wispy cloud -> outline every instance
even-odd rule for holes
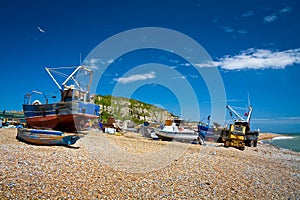
[[[247,34],[249,32],[246,30],[238,30],[236,31],[240,34]]]
[[[300,117],[298,116],[294,116],[296,117],[290,117],[274,118],[260,118],[252,119],[252,121],[253,121],[257,124],[271,123],[284,124],[299,124],[300,122]]]
[[[181,64],[177,64],[181,66],[188,67],[192,65],[189,63],[179,63]]]
[[[92,68],[90,69],[98,69],[97,65],[100,61],[100,59],[96,58],[92,58],[89,60],[85,60],[83,63],[83,65],[87,65],[88,66]]]
[[[149,72],[151,73],[141,74],[136,74],[126,77],[115,78],[114,80],[116,81],[124,84],[132,82],[139,81],[143,80],[152,79],[156,77],[155,72]]]
[[[110,59],[106,62],[109,64],[113,63],[115,61],[112,59]]]
[[[223,26],[219,28],[222,28],[225,32],[230,33],[236,31],[234,29],[228,26]]]
[[[92,58],[90,61],[90,65],[92,69],[98,69],[98,67],[96,66],[100,59]]]
[[[114,62],[114,60],[112,59],[108,59],[110,60],[105,61],[99,58],[92,58],[88,60],[85,60],[83,64],[89,66],[93,69],[98,69],[100,65],[110,64]]]
[[[243,17],[248,17],[254,15],[254,12],[250,10],[251,11],[248,11],[241,16]]]
[[[39,26],[37,26],[38,31],[42,33],[46,33],[46,31]]]
[[[200,67],[221,67],[222,69],[231,70],[254,69],[263,69],[270,68],[279,69],[283,69],[287,66],[290,66],[296,64],[300,64],[300,48],[296,49],[292,49],[284,51],[274,51],[266,49],[257,49],[251,48],[240,53],[240,54],[232,56],[229,55],[225,56],[217,61],[213,61],[206,63],[199,64],[195,64],[195,66]]]
[[[247,30],[237,29],[235,29],[229,26],[220,26],[219,28],[223,29],[224,31],[224,32],[228,33],[232,33],[237,34],[235,33],[240,34],[246,34],[249,32]]]
[[[275,22],[278,18],[279,16],[292,11],[292,8],[288,6],[286,7],[285,7],[278,11],[273,13],[274,14],[269,15],[264,17],[264,23],[268,23]]]
[[[194,74],[184,74],[186,75],[181,75],[173,77],[171,78],[174,79],[194,79],[199,78],[199,76]]]
[[[277,16],[274,12],[274,14],[264,17],[264,22],[267,23],[273,22],[277,20]]]
[[[181,76],[172,77],[172,79],[184,79],[188,78],[184,75],[179,75]]]
[[[219,26],[218,28],[222,29],[223,31],[227,33],[231,33],[234,34],[235,39],[237,36],[237,34],[247,34],[248,32],[247,30],[238,28],[234,25],[230,25],[232,26]],[[254,11],[250,10],[246,12],[240,16],[235,18],[236,21],[238,21],[242,19],[243,18],[249,17],[255,14]],[[215,19],[211,22],[216,23],[219,21],[216,19]]]
[[[292,8],[288,6],[280,10],[280,13],[285,13],[293,11],[292,10]]]

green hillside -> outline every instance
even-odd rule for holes
[[[96,95],[95,100],[96,104],[100,105],[101,109],[101,117],[105,122],[109,116],[113,116],[115,119],[124,121],[125,120],[131,120],[136,123],[142,123],[145,121],[157,122],[161,122],[167,119],[175,117],[174,115],[166,110],[144,102],[138,100],[125,98],[126,97],[116,97],[109,95]]]

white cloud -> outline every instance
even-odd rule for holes
[[[151,79],[155,78],[155,72],[149,72],[151,73],[141,74],[135,74],[127,77],[123,77],[114,79],[116,81],[124,84],[137,81]]]
[[[286,7],[282,9],[281,8],[280,13],[285,13],[293,11],[292,10],[292,8],[290,7]]]
[[[93,58],[90,60],[90,64],[95,64],[99,62],[100,60],[101,59]]]
[[[42,33],[46,33],[46,31],[39,26],[37,26],[38,31]]]
[[[180,65],[186,67],[188,67],[192,65],[189,63],[182,63],[178,65]]]
[[[260,118],[252,119],[253,122],[254,120],[256,124],[272,123],[281,124],[299,124],[300,122],[300,117],[296,116],[294,117],[290,117],[274,118]]]
[[[241,30],[243,29],[239,30],[238,30],[228,26],[220,26],[222,27],[218,27],[222,29],[227,33],[233,33],[242,34],[246,34],[249,32],[246,30]]]
[[[265,17],[264,18],[264,22],[267,23],[273,22],[277,20],[280,15],[284,15],[282,14],[290,12],[292,11],[292,8],[288,6],[272,14]]]
[[[85,60],[83,63],[83,65],[86,65],[92,69],[98,69],[97,65],[100,61],[101,63],[100,59],[96,58],[92,58],[89,60]]]
[[[237,32],[240,34],[247,34],[249,32],[246,30],[238,30]]]
[[[277,20],[277,15],[275,14],[274,14],[264,17],[264,22],[267,23],[273,22]]]
[[[217,61],[208,61],[210,62],[201,63],[197,63],[193,65],[200,68],[205,67],[217,67],[221,66],[221,62]]]
[[[179,75],[181,76],[174,77],[171,79],[184,79],[188,78],[184,75]]]
[[[169,60],[169,62],[174,63],[179,63],[179,61],[174,59],[170,59],[172,60]]]
[[[115,61],[112,59],[110,59],[106,61],[101,60],[103,59],[96,58],[92,58],[88,60],[85,60],[83,64],[88,66],[92,68],[93,69],[99,69],[99,66],[113,63]]]
[[[292,49],[284,51],[274,51],[266,49],[254,49],[252,48],[242,52],[238,55],[232,56],[227,55],[217,61],[211,61],[207,63],[195,64],[195,66],[200,67],[221,67],[222,69],[231,70],[254,69],[264,69],[268,68],[279,69],[283,69],[287,66],[296,64],[300,64],[300,48],[296,49]]]
[[[187,76],[190,76],[188,77],[194,78],[198,78],[199,76],[191,74]]]
[[[234,29],[228,26],[224,26],[226,27],[221,27],[225,32],[229,33],[234,32]]]
[[[114,61],[115,60],[111,59],[106,62],[109,64],[110,64],[114,62]]]
[[[254,15],[254,12],[250,10],[251,11],[248,11],[241,16],[243,17],[248,17]]]

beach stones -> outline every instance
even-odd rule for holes
[[[216,199],[300,199],[300,157],[299,153],[281,150],[270,146],[259,144],[259,150],[247,147],[243,152],[233,148],[225,148],[214,145],[203,146],[186,144],[175,145],[174,148],[182,148],[182,145],[186,145],[183,152],[175,159],[171,159],[166,166],[153,170],[138,173],[127,171],[125,166],[120,165],[121,158],[112,161],[121,168],[116,171],[113,166],[104,163],[99,159],[90,155],[86,145],[92,145],[88,148],[96,147],[99,143],[84,144],[88,139],[78,140],[78,149],[55,146],[35,146],[22,143],[15,139],[16,129],[0,130],[0,199],[127,199],[199,199],[203,198]],[[142,155],[150,152],[154,152],[169,144],[161,141],[154,141],[143,138],[135,133],[119,136],[108,135],[108,139],[110,143],[127,152],[133,157],[137,154]],[[165,162],[167,157],[156,155],[157,161]],[[146,168],[146,162],[136,162],[135,165],[141,165]],[[90,133],[92,137],[97,137],[98,132]]]

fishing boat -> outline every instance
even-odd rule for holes
[[[77,67],[46,68],[45,68],[48,73],[60,91],[61,97],[60,102],[53,103],[49,104],[47,96],[41,92],[37,91],[33,91],[25,95],[24,98],[23,110],[28,127],[39,129],[52,129],[60,131],[76,132],[82,130],[85,124],[91,120],[99,117],[100,108],[99,105],[94,104],[92,96],[90,94],[90,89],[92,81],[92,77],[93,71],[87,67],[83,66],[79,66]],[[43,103],[39,100],[35,100],[31,103],[32,96],[35,94],[39,94],[44,96],[45,102]],[[54,74],[62,75],[64,77],[68,77],[60,84],[56,78],[55,80]],[[69,76],[59,71],[62,69],[75,69]]]
[[[200,123],[199,125],[198,123],[198,133],[202,135],[204,135],[205,141],[212,142],[217,142],[220,137],[220,135],[222,132],[226,127],[222,127],[218,124],[214,125]]]
[[[207,118],[207,122],[204,122],[204,120],[205,118],[200,121],[198,125],[198,132],[200,135],[204,135],[205,141],[213,142],[217,142],[219,138],[222,131],[223,129],[224,131],[225,127],[223,127],[219,124],[217,122],[213,122],[213,124],[210,123],[210,114]]]
[[[197,133],[168,133],[160,131],[160,132],[155,133],[157,137],[164,141],[175,141],[189,143],[198,142],[201,144],[205,143],[204,142],[203,140],[200,140],[202,142],[199,142],[199,139],[200,139]]]
[[[63,132],[59,131],[50,130],[32,129],[18,129],[17,132],[17,139],[24,142],[37,145],[66,145],[66,146],[75,144],[77,140],[78,140],[82,137],[77,134],[75,135],[65,135]]]
[[[156,136],[162,140],[169,141],[175,141],[191,143],[195,142],[199,142],[199,144],[204,144],[204,140],[205,136],[201,134],[197,131],[181,126],[181,125],[183,122],[184,121],[180,119],[176,119],[174,120],[166,120],[165,123],[164,127],[159,131],[154,134],[158,135]]]

